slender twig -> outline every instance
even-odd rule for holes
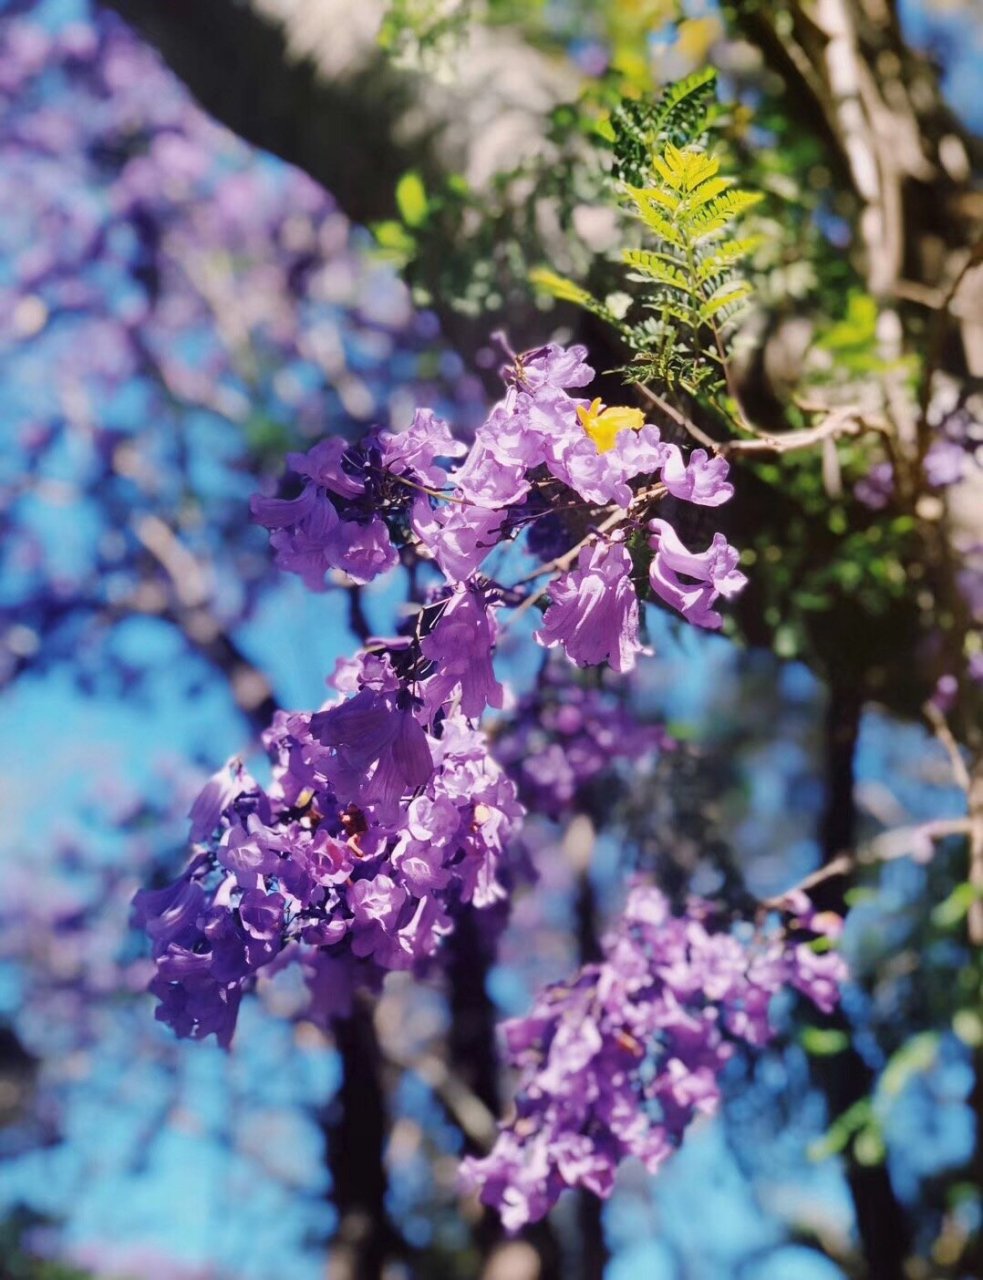
[[[767,453],[780,454],[810,448],[831,439],[856,435],[872,428],[862,421],[852,407],[839,407],[829,410],[826,419],[817,426],[776,436],[764,436],[751,440],[735,440],[724,442],[718,451],[727,456]]]
[[[919,396],[918,446],[919,463],[923,462],[930,443],[928,415],[930,410],[932,387],[941,357],[946,328],[957,295],[969,272],[983,262],[983,239],[979,239],[972,247],[967,257],[938,304],[931,328]]]
[[[485,1152],[490,1151],[496,1139],[498,1127],[496,1118],[485,1104],[455,1071],[434,1054],[424,1054],[416,1058],[404,1057],[393,1050],[392,1046],[387,1044],[381,1048],[386,1062],[403,1071],[412,1072],[427,1084],[445,1109],[448,1115],[476,1149]]]
[[[646,399],[701,444],[715,453],[725,456],[765,454],[780,454],[810,448],[831,438],[854,436],[869,431],[889,438],[891,432],[886,424],[861,414],[855,406],[831,406],[801,401],[797,402],[799,408],[808,413],[826,413],[826,420],[814,427],[775,435],[756,432],[753,439],[730,439],[723,441],[713,439],[694,423],[690,418],[648,387],[640,384],[639,389]]]
[[[437,499],[464,506],[477,506],[477,504],[466,498],[456,496],[449,492],[434,489],[416,482],[401,474],[379,468],[378,470],[382,471],[392,480]]]
[[[784,909],[787,905],[787,899],[794,893],[807,893],[812,889],[828,880],[841,875],[845,876],[850,875],[857,865],[857,860],[852,854],[842,853],[824,865],[781,893],[762,900],[762,906],[769,908]]]
[[[783,892],[763,900],[762,905],[769,908],[782,909],[791,895],[800,892],[806,893],[833,878],[851,875],[858,867],[881,864],[909,856],[915,843],[920,843],[927,839],[934,843],[951,836],[971,834],[971,822],[969,817],[937,820],[898,828],[878,836],[856,854],[842,853]]]
[[[971,786],[970,774],[957,742],[949,727],[945,716],[934,703],[928,701],[922,706],[923,713],[934,731],[936,737],[947,752],[951,765],[954,778],[959,788],[968,794]]]
[[[194,555],[187,549],[172,529],[157,515],[147,514],[132,522],[132,528],[137,538],[168,575],[178,601],[184,608],[198,608],[208,600],[209,592],[205,572]]]
[[[692,420],[662,397],[643,384],[639,383],[638,387],[643,396],[652,404],[706,448],[716,452],[721,448],[721,442],[714,439],[704,432]]]
[[[633,513],[656,498],[663,496],[667,489],[660,481],[638,492],[628,510],[617,508],[600,524],[590,530],[580,541],[567,551],[516,582],[513,586],[520,586],[545,576],[565,572],[572,566],[583,549],[630,519],[638,519]],[[546,594],[549,584],[545,583],[534,591],[530,592],[514,610],[509,620],[509,625],[531,608]]]
[[[572,548],[519,579],[511,585],[518,587],[534,581],[544,576],[567,571],[576,560],[581,550],[590,544],[599,536],[609,532],[628,517],[625,509],[618,509],[599,525],[594,527],[578,542]]]
[[[983,756],[975,761],[968,794],[969,818],[969,882],[975,892],[975,896],[969,907],[967,920],[970,943],[983,947]]]

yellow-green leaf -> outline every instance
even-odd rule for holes
[[[421,176],[417,171],[411,170],[402,175],[396,186],[395,195],[398,210],[405,223],[411,227],[418,227],[425,222],[428,211],[428,202],[425,188]]]

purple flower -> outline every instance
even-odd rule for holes
[[[271,541],[279,568],[299,574],[312,590],[325,590],[325,573],[334,568],[348,574],[356,583],[365,584],[399,563],[385,517],[398,521],[416,498],[419,488],[441,487],[447,480],[446,472],[434,464],[437,457],[457,457],[465,447],[453,439],[446,424],[428,410],[419,410],[410,428],[404,433],[372,431],[357,445],[336,437],[317,442],[306,454],[288,453],[290,467],[309,481],[300,496],[293,501],[254,495],[251,504],[253,518],[272,531]]]
[[[305,454],[293,452],[287,454],[287,463],[298,475],[310,478],[316,485],[342,497],[358,497],[365,492],[365,481],[357,475],[345,470],[343,462],[350,449],[349,441],[338,437],[327,437],[316,444]]]
[[[206,895],[195,875],[204,864],[200,859],[192,862],[184,875],[170,885],[158,890],[139,890],[133,900],[133,923],[146,931],[156,945],[166,948],[171,942],[191,942],[196,935],[197,921],[206,901]]]
[[[301,964],[311,991],[311,1017],[339,1016],[348,1003],[327,993],[324,953],[335,958],[329,971],[372,991],[387,970],[418,968],[434,955],[464,905],[482,909],[503,901],[512,872],[506,853],[524,814],[513,785],[489,754],[487,741],[454,703],[477,701],[486,679],[465,661],[453,674],[433,735],[416,718],[407,692],[395,677],[388,651],[362,654],[342,670],[337,681],[353,695],[313,715],[279,713],[263,739],[272,764],[273,783],[265,789],[243,774],[216,818],[216,794],[208,793],[205,844],[173,886],[137,895],[134,914],[152,940],[156,970],[151,988],[162,1001],[157,1014],[183,1036],[216,1035],[224,1045],[230,1040],[241,995],[286,963]],[[454,605],[479,626],[484,603],[470,587],[459,592]]]
[[[560,389],[587,385],[594,379],[594,370],[586,363],[587,349],[580,344],[565,348],[553,342],[519,355],[513,367],[505,369],[505,378],[523,390],[535,392],[545,387]]]
[[[494,753],[517,781],[520,799],[534,812],[558,819],[574,811],[591,812],[591,792],[612,800],[632,776],[637,778],[662,750],[671,750],[674,744],[661,725],[640,723],[632,711],[631,689],[623,699],[613,680],[600,687],[586,687],[567,662],[552,659],[541,673],[535,690],[519,700],[495,736]]]
[[[393,475],[407,475],[431,488],[440,489],[447,481],[447,472],[436,464],[436,458],[457,458],[467,453],[467,447],[453,437],[446,422],[436,417],[431,409],[417,409],[411,426],[401,433],[381,432],[379,437],[381,448],[381,466]]]
[[[631,579],[632,561],[623,545],[598,541],[580,551],[577,569],[556,580],[550,587],[551,603],[545,614],[543,626],[535,637],[545,648],[560,644],[570,660],[579,666],[594,665],[607,661],[615,671],[624,672],[633,669],[636,654],[640,652],[638,599]]]
[[[469,453],[467,461],[454,475],[456,494],[470,504],[495,510],[520,502],[530,490],[526,474],[529,461],[528,457],[520,461],[511,461],[502,456],[503,450],[481,433]]]
[[[611,448],[603,449],[586,433],[576,413],[579,402],[567,399],[565,403],[553,406],[554,415],[547,438],[547,465],[552,474],[566,483],[585,501],[601,505],[615,504],[627,508],[634,497],[628,481],[642,475],[654,475],[663,464],[668,447],[662,441],[657,427],[650,425],[619,431]]]
[[[349,894],[349,902],[354,918],[352,938],[352,950],[356,956],[366,957],[381,949],[388,949],[391,935],[395,932],[395,923],[407,898],[407,891],[383,873],[372,878],[356,881]]]
[[[924,458],[924,471],[927,482],[934,487],[947,487],[959,482],[967,472],[969,463],[969,455],[962,445],[950,439],[940,438],[933,441]]]
[[[591,381],[583,350],[550,345],[517,359],[511,386],[466,450],[431,411],[420,410],[406,433],[372,430],[355,443],[329,438],[288,459],[304,486],[295,498],[254,496],[253,516],[269,529],[278,563],[321,591],[331,570],[364,584],[403,560],[421,606],[393,639],[374,638],[328,680],[337,698],[313,714],[279,712],[264,737],[273,779],[263,788],[239,769],[212,778],[193,808],[192,829],[200,854],[171,888],[138,898],[137,913],[153,942],[159,1012],[182,1035],[230,1038],[241,995],[289,964],[300,964],[309,987],[311,1017],[339,1017],[351,1001],[329,989],[334,980],[375,992],[389,969],[424,969],[464,908],[496,921],[529,851],[514,847],[525,810],[476,723],[488,706],[502,709],[506,697],[494,670],[498,610],[516,599],[514,588],[476,576],[487,555],[546,517],[563,556],[599,518],[596,508],[641,506],[642,479],[659,477],[676,497],[712,507],[730,497],[726,463],[697,449],[686,461],[635,408],[581,402],[566,391]],[[609,941],[606,961],[542,997],[533,1016],[508,1033],[517,1062],[533,1079],[520,1096],[519,1120],[482,1173],[514,1223],[545,1212],[563,1186],[577,1184],[606,1195],[619,1159],[633,1152],[653,1169],[667,1157],[693,1114],[717,1104],[719,1070],[731,1051],[726,1032],[757,1040],[768,1034],[767,1008],[776,972],[828,1002],[835,973],[805,957],[795,970],[773,959],[752,978],[742,945],[700,919],[673,922],[659,894],[633,893],[623,929]],[[598,786],[615,786],[619,761],[640,759],[666,743],[661,730],[640,731],[598,690],[569,689],[546,680],[532,720],[500,741],[502,757],[516,765],[525,793],[557,818]],[[617,673],[631,671],[642,646],[632,558],[615,517],[554,583],[537,640],[580,666],[608,663]],[[652,588],[699,625],[720,625],[711,604],[743,586],[736,553],[718,533],[704,554],[689,553],[665,521],[652,521]]]
[[[447,603],[432,631],[421,642],[421,652],[435,664],[436,671],[426,683],[426,704],[435,711],[448,700],[454,690],[459,690],[461,711],[468,717],[479,718],[488,705],[500,709],[503,704],[503,688],[495,677],[492,663],[497,628],[483,594],[474,588],[459,587]]]
[[[313,485],[307,484],[299,496],[293,499],[285,499],[256,494],[250,498],[250,507],[252,518],[269,530],[278,530],[298,526],[311,515],[318,503],[317,488]]]
[[[434,511],[424,498],[414,505],[412,518],[414,531],[424,545],[430,549],[447,579],[452,582],[464,581],[474,573],[491,549],[495,546],[506,519],[506,513],[498,510],[460,504]]]
[[[254,519],[272,530],[271,541],[279,568],[299,575],[310,590],[324,591],[326,573],[333,569],[342,570],[359,583],[367,583],[399,562],[385,525],[376,515],[363,522],[343,522],[328,495],[309,485],[297,499],[289,501],[254,495],[251,506]]]
[[[387,810],[398,804],[402,797],[425,785],[433,773],[433,761],[425,732],[409,710],[399,708],[390,697],[365,689],[341,705],[311,716],[311,730],[321,743],[334,749],[337,765],[328,769],[329,776],[344,789],[350,791],[362,805],[377,803]]]
[[[834,951],[818,953],[807,943],[801,943],[792,950],[788,960],[787,982],[807,996],[824,1012],[829,1013],[838,1005],[840,988],[844,980],[845,972],[842,958]]]
[[[686,462],[676,446],[666,445],[666,460],[662,468],[662,479],[668,490],[674,497],[704,506],[717,506],[729,500],[733,495],[733,485],[728,482],[729,466],[725,458],[718,455],[711,456],[702,448],[694,449]]]
[[[932,703],[941,713],[946,714],[950,713],[956,705],[959,689],[958,680],[951,674],[943,674],[937,681],[930,699]]]
[[[488,1157],[464,1160],[461,1178],[499,1213],[510,1232],[545,1215],[566,1187],[582,1186],[601,1196],[609,1195],[619,1163],[633,1155],[655,1172],[676,1148],[695,1116],[716,1110],[721,1097],[720,1074],[735,1049],[729,1035],[760,1045],[772,1036],[767,1010],[773,996],[788,980],[811,995],[823,1009],[831,1009],[846,971],[836,954],[817,955],[805,944],[789,944],[775,932],[740,941],[721,921],[714,929],[711,904],[693,899],[685,917],[673,917],[657,888],[634,887],[618,929],[604,941],[604,959],[540,993],[529,1016],[506,1024],[504,1038],[508,1059],[521,1072],[514,1119],[501,1127],[498,1139]]]
[[[737,568],[739,554],[720,533],[715,534],[710,546],[704,553],[693,553],[686,548],[670,524],[662,519],[653,519],[648,526],[654,535],[649,543],[655,553],[650,566],[650,585],[655,595],[678,610],[694,625],[714,629],[722,626],[722,616],[711,608],[719,596],[730,598],[742,589],[748,579]]]
[[[873,510],[881,510],[887,505],[894,493],[894,471],[891,463],[885,460],[874,463],[866,475],[854,487],[854,496],[863,504]]]
[[[554,439],[547,464],[551,472],[565,483],[587,502],[602,505],[613,503],[626,509],[630,504],[632,495],[617,446],[606,452],[600,452],[597,447],[583,432]]]
[[[538,420],[536,402],[512,389],[504,400],[493,408],[487,420],[479,430],[478,436],[483,450],[506,469],[517,468],[531,472],[546,461],[551,422],[548,418],[545,425]]]

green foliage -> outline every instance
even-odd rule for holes
[[[636,352],[632,374],[637,380],[653,380],[691,392],[718,391],[725,385],[725,331],[751,293],[750,285],[737,274],[742,260],[757,246],[754,238],[736,236],[736,221],[757,203],[760,196],[733,188],[731,179],[720,174],[720,161],[692,141],[682,148],[667,140],[661,152],[652,153],[652,182],[646,186],[625,185],[635,213],[655,242],[655,249],[623,251],[623,260],[632,270],[631,279],[645,285],[644,306],[656,315],[656,325],[641,326],[629,335]]]
[[[424,67],[450,56],[466,37],[475,17],[474,0],[390,0],[385,8],[378,38],[379,44],[394,60]]]
[[[878,332],[879,309],[876,301],[866,293],[852,288],[847,295],[845,310],[820,330],[815,345],[818,367],[811,375],[811,381],[838,385],[851,384],[861,380],[883,377],[893,370],[908,374],[913,385],[918,373],[918,360],[911,357],[889,360],[885,358]]]
[[[576,305],[603,315],[607,315],[606,309],[586,289],[546,268],[536,268],[529,274],[532,283],[560,301],[570,302]]]
[[[809,1148],[809,1157],[816,1162],[844,1152],[851,1143],[858,1141],[863,1134],[877,1133],[879,1127],[873,1113],[872,1100],[865,1096],[835,1119],[824,1136],[811,1144]]]
[[[631,270],[628,279],[639,286],[639,318],[623,323],[585,289],[551,272],[539,271],[533,280],[559,299],[575,302],[616,324],[633,357],[627,373],[630,379],[715,397],[726,387],[727,334],[751,293],[751,285],[738,274],[741,264],[757,246],[757,238],[737,235],[738,220],[758,203],[761,196],[733,187],[733,179],[720,173],[720,159],[706,151],[708,132],[719,111],[715,96],[715,73],[710,68],[669,87],[655,104],[646,105],[627,99],[613,112],[604,132],[614,152],[613,172],[623,179],[620,190],[651,245],[622,249],[622,262]]]
[[[653,153],[669,144],[679,147],[705,143],[708,130],[720,111],[715,92],[716,72],[708,67],[667,87],[658,100],[624,98],[617,104],[602,128],[602,134],[611,144],[614,156],[613,175],[627,185],[640,186],[645,182],[649,172]]]
[[[965,919],[973,903],[983,898],[983,892],[969,881],[963,881],[957,885],[946,898],[935,906],[931,914],[932,923],[941,929],[951,929],[959,926]]]
[[[417,227],[423,224],[426,219],[428,210],[428,202],[423,180],[417,171],[409,171],[400,178],[395,190],[397,206],[404,222],[411,227]]]
[[[843,1031],[835,1028],[823,1028],[812,1026],[804,1027],[799,1036],[800,1042],[810,1056],[817,1056],[822,1057],[835,1055],[845,1050],[850,1044],[849,1036]]]
[[[891,1057],[882,1072],[877,1090],[887,1097],[897,1097],[914,1077],[927,1071],[934,1065],[937,1059],[940,1041],[939,1033],[928,1031],[910,1037]]]

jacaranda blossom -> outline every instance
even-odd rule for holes
[[[514,1118],[505,1123],[489,1156],[463,1161],[462,1181],[498,1211],[511,1232],[546,1215],[565,1188],[581,1187],[603,1197],[610,1193],[619,1164],[632,1155],[656,1173],[677,1148],[696,1114],[713,1114],[722,1097],[721,1073],[740,1040],[761,1046],[774,1036],[769,1010],[774,996],[786,985],[802,989],[826,1012],[833,1007],[846,970],[837,953],[818,953],[806,942],[789,943],[778,929],[747,938],[733,934],[708,903],[692,899],[684,916],[673,916],[663,895],[651,885],[632,889],[621,921],[605,940],[603,961],[583,967],[570,981],[546,987],[529,1014],[504,1025],[506,1057],[520,1075]]]
[[[551,602],[536,638],[547,648],[560,644],[572,662],[581,666],[608,662],[615,671],[624,672],[631,670],[640,651],[638,598],[631,580],[632,560],[624,546],[616,543],[606,545],[599,542],[580,551],[576,569],[557,580],[550,589]]]

